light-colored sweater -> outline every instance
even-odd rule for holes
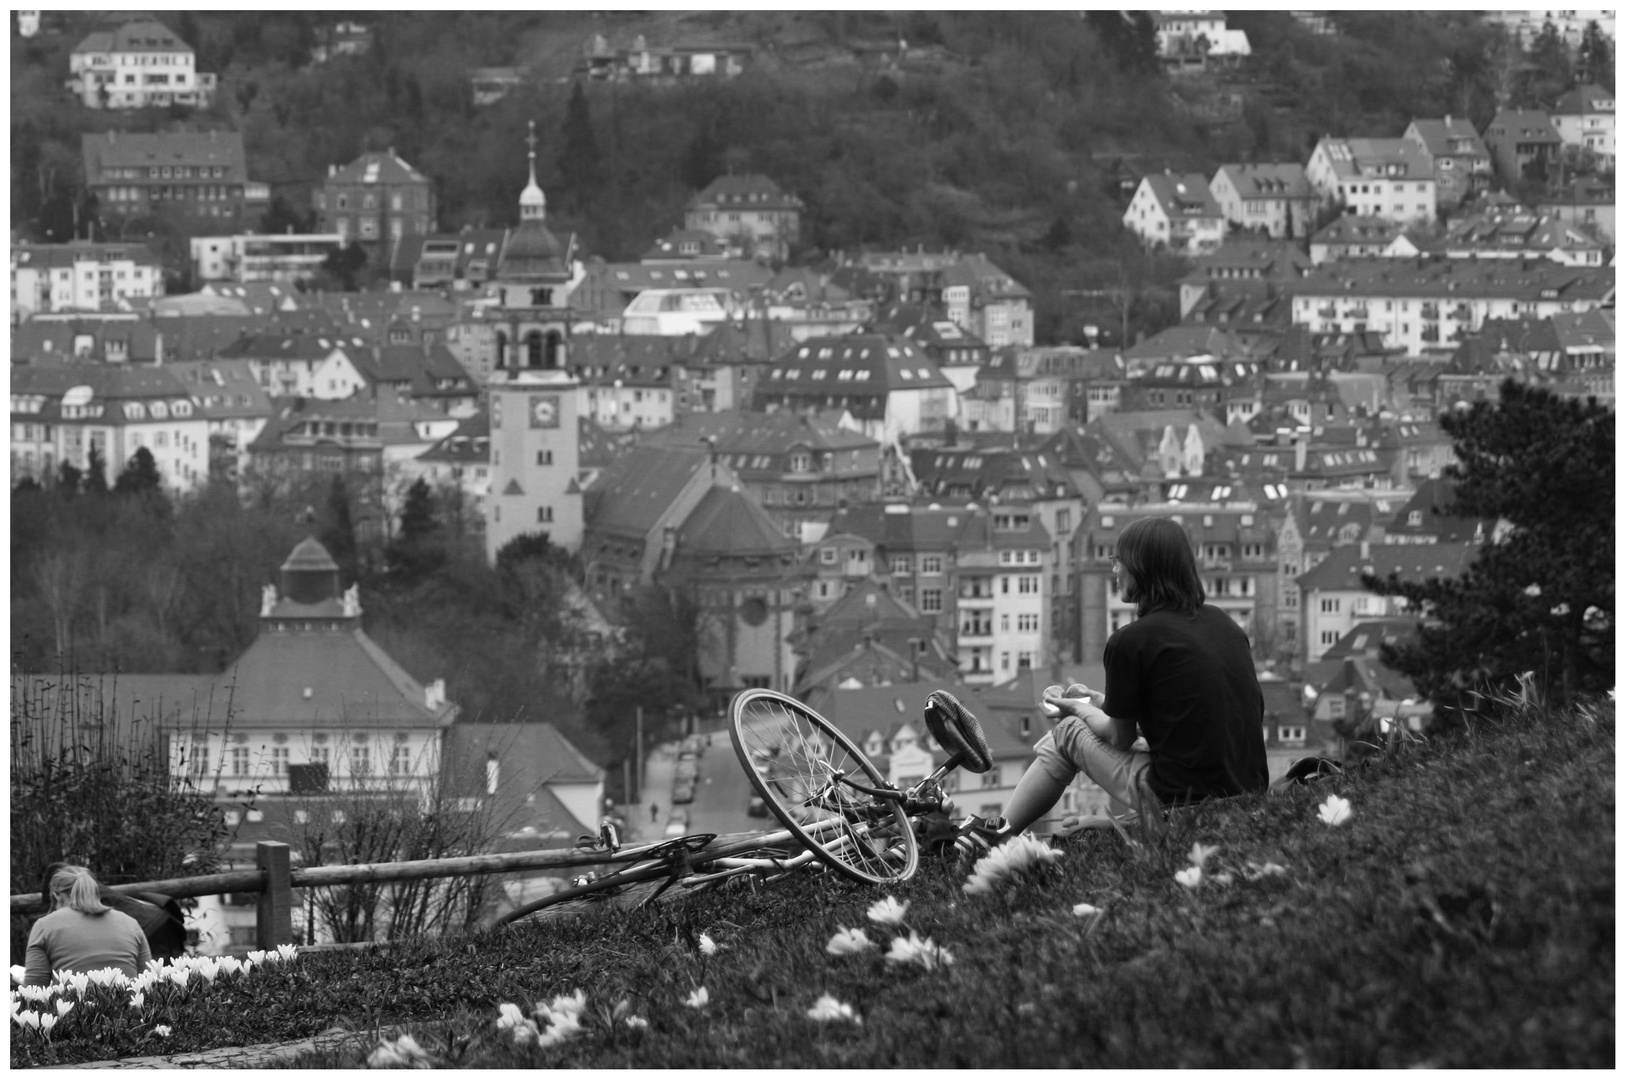
[[[113,967],[133,978],[141,972],[151,958],[149,944],[136,919],[119,911],[110,909],[95,915],[64,907],[53,911],[40,918],[31,929],[27,948],[25,981],[27,985],[50,985],[53,971],[84,972]]]

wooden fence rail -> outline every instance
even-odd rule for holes
[[[625,848],[614,855],[574,849],[493,854],[385,863],[298,867],[290,866],[291,847],[283,842],[259,841],[256,845],[256,869],[106,886],[113,893],[154,892],[180,898],[223,893],[257,893],[256,948],[270,949],[292,941],[292,889],[415,880],[639,861],[656,845]],[[715,838],[703,851],[710,858],[728,857],[788,843],[791,833],[781,830],[769,833],[739,833]],[[44,906],[40,892],[10,896],[11,914],[25,914]]]
[[[256,844],[256,869],[106,886],[110,892],[155,892],[178,898],[225,893],[258,893],[256,948],[269,949],[291,941],[292,888],[431,879],[563,867],[585,866],[636,859],[644,848],[628,848],[611,858],[603,853],[571,849],[482,855],[387,863],[290,867],[290,847],[283,842],[261,841]],[[9,907],[14,916],[43,908],[41,893],[12,894]]]

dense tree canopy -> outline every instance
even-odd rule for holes
[[[1384,659],[1408,676],[1435,703],[1455,703],[1458,691],[1504,686],[1523,672],[1555,698],[1614,686],[1614,415],[1594,399],[1579,402],[1509,380],[1502,385],[1500,399],[1441,416],[1442,427],[1452,437],[1459,463],[1445,472],[1457,485],[1452,514],[1504,520],[1512,526],[1498,541],[1487,542],[1460,579],[1427,582],[1367,581],[1380,594],[1403,596],[1420,607],[1424,617],[1416,644],[1384,649]]]

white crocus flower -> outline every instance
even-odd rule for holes
[[[884,925],[899,925],[904,920],[909,902],[899,902],[893,896],[889,895],[869,906],[867,916],[871,921]]]
[[[1083,917],[1087,917],[1099,914],[1101,909],[1093,905],[1086,902],[1081,902],[1074,905],[1071,912],[1076,916]]]
[[[168,1038],[171,1034],[173,1029],[168,1025],[160,1024],[153,1027],[153,1032],[160,1037]]]
[[[644,1017],[638,1016],[629,1016],[624,1021],[627,1027],[637,1030],[647,1029],[648,1025],[648,1021]]]
[[[840,928],[827,944],[826,951],[832,955],[849,955],[859,953],[872,948],[873,944],[861,928],[850,929]]]
[[[137,992],[132,995],[130,1002],[130,1006],[134,1008],[139,1008],[144,1005],[145,997],[143,992]]]
[[[1526,596],[1534,598],[1541,596],[1542,592],[1541,587],[1537,583],[1532,583],[1526,587],[1523,591]]]
[[[1189,866],[1176,872],[1174,876],[1177,882],[1188,889],[1195,889],[1200,885],[1203,879],[1203,869],[1199,866]]]
[[[55,1027],[59,1020],[59,1016],[46,1013],[39,1014],[38,1028],[44,1033],[48,1033]]]
[[[434,1061],[410,1034],[402,1034],[397,1039],[379,1044],[366,1059],[369,1068],[434,1068]]]
[[[55,1003],[55,1007],[56,1011],[59,1016],[66,1016],[75,1007],[75,1003],[62,998]]]
[[[1000,883],[1029,875],[1060,858],[1061,852],[1045,842],[1024,834],[1012,838],[994,848],[978,861],[963,887],[965,892],[972,895],[991,893]]]
[[[862,1023],[861,1018],[857,1016],[850,1005],[841,1002],[829,994],[823,994],[806,1013],[809,1019],[822,1022],[845,1020],[858,1024]]]
[[[516,1043],[523,1045],[535,1040],[540,1036],[536,1023],[524,1015],[518,1006],[511,1003],[499,1003],[498,1031],[508,1031]]]
[[[1337,826],[1343,824],[1351,817],[1353,812],[1349,801],[1330,793],[1327,799],[1318,809],[1321,820],[1329,826]]]
[[[697,1009],[705,1007],[709,1002],[709,993],[706,987],[702,986],[693,991],[684,1002],[686,1006]]]
[[[298,954],[298,950],[297,946],[291,943],[287,943],[278,946],[276,953],[279,959],[284,962],[290,962],[296,959]]]
[[[1204,845],[1199,842],[1193,844],[1189,857],[1190,864],[1200,868],[1205,867],[1207,860],[1221,849],[1219,845]]]
[[[908,938],[898,937],[893,939],[889,951],[884,958],[888,964],[916,963],[930,971],[940,965],[951,965],[954,961],[952,955],[945,949],[934,944],[930,938],[921,939],[916,933],[911,932]]]
[[[699,951],[704,955],[709,957],[716,954],[718,948],[717,943],[711,938],[709,934],[703,933],[699,935],[698,942]]]

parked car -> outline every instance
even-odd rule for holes
[[[693,760],[685,761],[680,760],[676,767],[675,775],[678,782],[687,781],[691,783],[698,777],[698,766]]]
[[[665,837],[676,837],[685,835],[689,829],[689,817],[686,811],[679,810],[670,813],[664,832]]]
[[[680,782],[674,785],[671,799],[674,804],[692,803],[695,792],[695,788],[693,782]]]
[[[698,733],[688,736],[683,742],[683,753],[697,757],[703,755],[708,743],[707,737]]]
[[[763,799],[760,795],[753,794],[750,798],[748,805],[748,815],[754,817],[766,817],[768,813],[767,808]]]

